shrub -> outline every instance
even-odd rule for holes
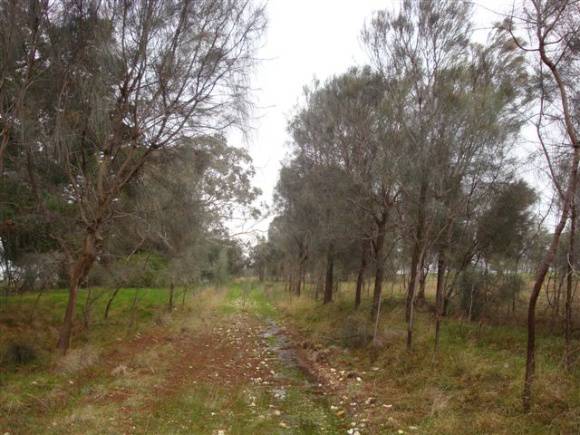
[[[514,273],[505,273],[501,271],[495,271],[486,273],[482,271],[471,270],[463,273],[459,281],[459,288],[461,299],[461,308],[464,314],[471,319],[478,319],[484,313],[492,314],[495,309],[502,304],[512,301],[515,296],[524,289],[525,282],[521,275]]]
[[[490,282],[489,275],[481,271],[475,270],[468,270],[461,274],[458,284],[460,295],[460,304],[462,312],[471,320],[479,318],[484,310],[487,298],[487,292]]]
[[[38,356],[37,348],[25,342],[10,342],[5,346],[0,355],[0,360],[3,365],[21,366],[29,364],[37,360]]]
[[[367,316],[361,312],[362,313],[355,313],[347,316],[341,324],[340,331],[340,340],[343,346],[347,347],[356,348],[364,347],[372,341],[373,333],[373,327]]]

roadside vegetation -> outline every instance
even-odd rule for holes
[[[525,362],[522,348],[526,335],[525,322],[471,322],[464,318],[448,318],[441,334],[438,352],[433,351],[433,317],[431,312],[419,310],[417,314],[415,352],[409,353],[405,347],[406,328],[404,322],[405,292],[398,282],[393,293],[388,292],[382,305],[379,325],[369,320],[367,312],[370,308],[371,298],[363,297],[363,312],[352,309],[355,283],[342,283],[333,303],[322,306],[312,298],[291,296],[279,285],[275,303],[285,320],[296,333],[299,342],[314,350],[313,359],[322,359],[322,369],[338,386],[339,396],[346,393],[350,396],[347,403],[356,403],[349,410],[366,417],[377,433],[396,433],[399,429],[409,433],[491,433],[506,434],[575,433],[580,425],[580,370],[566,371],[562,356],[566,345],[559,331],[546,328],[537,339],[542,352],[538,360],[537,406],[531,414],[520,413],[521,383]],[[381,403],[377,407],[369,406],[368,398]],[[431,285],[426,297],[432,301],[434,294]],[[360,376],[364,382],[352,384],[351,379]],[[382,404],[392,405],[385,409]]]
[[[188,294],[183,305],[168,313],[166,306],[167,290],[138,289],[139,301],[136,309],[133,304],[135,289],[122,289],[108,321],[96,320],[90,331],[76,331],[74,349],[61,357],[45,347],[57,335],[61,305],[66,303],[65,292],[56,292],[36,305],[38,320],[49,326],[46,335],[37,333],[26,317],[8,316],[5,311],[0,314],[2,361],[0,376],[0,429],[5,433],[217,433],[272,433],[278,431],[290,431],[294,433],[339,433],[340,421],[321,396],[310,393],[310,387],[299,368],[275,356],[276,336],[267,336],[268,320],[274,319],[275,312],[262,291],[251,282],[243,281],[220,289],[211,288]],[[21,313],[26,313],[34,302],[32,298],[21,300]],[[27,343],[25,349],[16,350],[11,343],[17,334],[18,343]],[[103,300],[93,306],[95,313],[102,313],[105,305]]]
[[[254,266],[260,279],[285,282],[286,290],[298,297],[313,298],[323,305],[334,304],[339,285],[356,282],[351,302],[370,330],[380,323],[392,281],[404,300],[404,331],[398,329],[409,360],[436,361],[463,357],[461,348],[444,348],[450,330],[460,334],[452,319],[467,319],[480,332],[489,321],[514,328],[514,336],[503,337],[525,355],[525,369],[513,367],[511,383],[519,374],[523,412],[550,410],[546,402],[534,404],[534,381],[544,384],[545,350],[555,362],[554,346],[539,347],[548,332],[564,340],[558,348],[564,385],[574,381],[580,355],[578,328],[576,208],[580,147],[578,143],[578,89],[580,17],[579,3],[570,1],[524,1],[505,13],[483,41],[477,38],[472,19],[474,5],[467,1],[402,1],[399,8],[381,10],[372,15],[361,31],[361,39],[369,54],[369,65],[354,67],[306,87],[303,96],[288,124],[290,153],[281,170],[274,198],[275,213],[268,232],[253,249]],[[537,154],[517,145],[528,139],[531,126],[537,136]],[[532,166],[539,173],[533,185],[520,175]],[[371,307],[361,305],[363,290],[372,293]],[[431,327],[431,349],[425,348],[425,323]],[[575,403],[571,390],[564,389],[563,400]]]
[[[267,26],[267,5],[257,0],[52,0],[0,1],[0,434],[56,433],[349,433],[576,433],[580,431],[580,335],[577,216],[580,151],[580,2],[576,0],[518,0],[487,30],[474,25],[475,3],[456,0],[405,0],[369,14],[359,38],[368,55],[366,62],[307,85],[288,121],[288,154],[281,164],[271,206],[260,202],[251,155],[235,138],[249,138],[254,100],[252,79]]]

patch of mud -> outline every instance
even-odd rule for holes
[[[284,368],[292,372],[298,372],[304,380],[304,387],[308,388],[313,393],[317,395],[323,395],[322,385],[316,373],[292,342],[289,337],[275,321],[270,319],[265,322],[265,327],[262,333],[262,337],[266,340],[267,345],[270,351],[274,353]]]

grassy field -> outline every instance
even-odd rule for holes
[[[265,339],[262,335],[265,320],[275,319],[276,313],[262,292],[249,283],[237,283],[222,289],[205,289],[187,297],[184,305],[170,314],[167,310],[167,291],[159,289],[125,289],[120,292],[109,320],[102,319],[106,298],[99,299],[94,306],[94,320],[89,330],[80,327],[76,330],[73,348],[64,358],[53,351],[65,293],[57,291],[45,294],[34,309],[35,296],[25,296],[11,301],[0,313],[3,360],[0,370],[0,433],[21,434],[100,434],[104,433],[201,434],[342,433],[342,424],[323,399],[311,393],[301,372],[280,362],[272,347],[276,338]],[[35,358],[24,365],[7,360],[6,349],[17,341],[34,349]],[[131,313],[136,290],[138,298],[136,314]]]
[[[370,374],[365,395],[390,398],[393,404],[388,417],[393,421],[419,428],[422,433],[503,433],[508,434],[533,433],[580,434],[580,368],[577,364],[573,372],[565,372],[562,358],[564,350],[562,336],[543,331],[538,336],[537,376],[533,411],[528,415],[521,414],[521,394],[525,359],[526,329],[516,324],[504,325],[486,322],[469,322],[458,319],[446,319],[443,324],[439,353],[434,353],[434,325],[432,313],[419,311],[417,315],[414,350],[407,353],[405,346],[404,301],[401,293],[386,291],[378,333],[381,347],[361,346],[357,338],[374,332],[374,325],[368,321],[368,298],[358,312],[353,311],[354,294],[350,286],[345,285],[332,304],[321,306],[310,298],[293,298],[280,291],[275,292],[275,306],[285,314],[284,318],[309,340],[340,349],[335,356],[335,362]]]
[[[64,291],[14,297],[0,307],[0,434],[197,433],[201,434],[341,433],[508,434],[580,434],[580,369],[567,373],[562,363],[563,340],[545,330],[539,336],[535,403],[531,414],[522,415],[520,399],[524,363],[525,331],[521,326],[468,322],[453,318],[444,321],[439,353],[433,354],[433,325],[431,313],[418,311],[414,351],[406,352],[403,302],[399,294],[386,292],[379,331],[380,346],[364,343],[375,327],[368,319],[368,300],[355,312],[351,287],[343,286],[334,303],[324,306],[305,296],[298,299],[285,293],[281,285],[239,281],[220,289],[206,289],[188,293],[183,303],[178,296],[174,312],[167,310],[168,291],[163,289],[121,289],[114,303],[109,319],[102,318],[110,290],[95,290],[89,325],[83,323],[87,292],[81,294],[72,350],[64,357],[53,351],[66,298]],[[278,351],[289,347],[305,365],[299,367],[288,363]],[[31,352],[15,359],[13,346],[17,344]],[[270,334],[273,324],[282,331]]]

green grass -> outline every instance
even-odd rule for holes
[[[434,354],[434,327],[432,314],[418,311],[416,320],[413,352],[407,352],[405,347],[406,329],[403,301],[398,294],[385,297],[379,331],[384,346],[377,352],[367,348],[349,348],[342,336],[349,331],[372,331],[374,326],[369,319],[365,328],[360,329],[370,310],[369,301],[365,300],[358,313],[353,310],[354,293],[349,289],[342,290],[333,303],[323,306],[307,297],[296,298],[288,295],[280,288],[272,299],[290,322],[309,339],[324,346],[337,345],[342,349],[337,364],[368,372],[373,391],[393,401],[393,418],[402,424],[418,426],[423,433],[580,433],[580,367],[568,374],[562,365],[563,339],[547,330],[540,329],[537,341],[537,374],[533,412],[527,415],[521,412],[521,394],[525,357],[526,331],[523,326],[472,323],[458,319],[446,318],[442,327],[439,353]],[[372,367],[379,367],[380,371],[372,371]]]
[[[80,399],[90,394],[92,388],[96,388],[105,372],[99,367],[98,362],[103,350],[116,346],[128,337],[132,337],[162,319],[167,311],[168,289],[121,289],[114,300],[108,320],[103,319],[104,309],[112,290],[104,289],[92,289],[92,297],[98,296],[92,307],[89,327],[84,326],[83,312],[88,294],[87,290],[80,290],[76,308],[76,317],[71,350],[64,359],[56,350],[57,338],[68,296],[67,290],[52,290],[39,294],[25,294],[9,297],[0,310],[0,413],[0,429],[3,429],[3,418],[10,418],[11,424],[22,429],[22,433],[33,433],[43,426],[44,418],[36,415],[38,411],[57,413],[55,417],[59,422],[58,411],[74,408]],[[33,351],[35,358],[26,364],[17,364],[12,360],[10,348],[15,344],[24,345]]]
[[[475,323],[449,318],[444,321],[439,353],[433,354],[433,322],[431,313],[418,312],[413,352],[405,351],[404,303],[399,294],[386,292],[379,331],[384,345],[377,351],[364,346],[355,348],[343,335],[354,332],[367,333],[375,327],[368,319],[370,309],[367,297],[359,311],[353,311],[353,292],[345,286],[332,304],[323,306],[304,295],[300,298],[291,297],[279,287],[248,281],[239,281],[226,285],[223,291],[211,290],[187,298],[185,308],[169,315],[167,311],[168,290],[162,289],[122,289],[115,301],[109,320],[103,320],[103,312],[110,290],[95,289],[103,295],[95,302],[90,328],[82,326],[82,310],[88,293],[83,290],[79,297],[72,353],[64,359],[53,351],[67,296],[63,290],[46,292],[35,305],[36,295],[14,296],[0,311],[0,347],[16,341],[27,343],[37,351],[39,357],[30,364],[19,366],[3,362],[0,369],[0,432],[21,433],[215,433],[223,429],[227,434],[316,433],[345,433],[344,421],[335,416],[328,403],[311,393],[300,370],[279,363],[275,371],[290,381],[283,399],[274,397],[271,389],[252,384],[225,386],[210,380],[184,386],[173,394],[159,399],[150,393],[161,378],[172,376],[166,355],[172,355],[177,350],[169,343],[158,343],[151,348],[137,349],[131,363],[142,372],[136,377],[114,377],[100,363],[107,352],[124,348],[125,341],[156,328],[177,335],[186,330],[194,333],[215,324],[228,325],[234,317],[249,316],[259,322],[272,320],[289,324],[306,340],[337,349],[329,363],[334,368],[364,372],[365,393],[393,406],[391,410],[376,409],[372,416],[381,433],[396,433],[399,428],[418,427],[417,433],[500,433],[511,434],[578,433],[580,428],[580,368],[568,374],[562,367],[563,339],[541,326],[538,338],[537,377],[533,413],[522,414],[520,399],[523,375],[526,332],[523,326],[494,323]],[[115,404],[93,401],[108,391],[132,389],[131,407],[136,411],[128,416]],[[268,342],[275,348],[277,338],[272,336]],[[138,300],[135,311],[131,309],[136,294]]]
[[[275,318],[278,314],[264,291],[263,285],[253,281],[237,281],[229,285],[226,297],[228,304],[224,305],[224,309],[230,312],[234,312],[238,310],[245,310],[266,319],[270,318]]]
[[[115,339],[124,334],[136,332],[142,322],[146,324],[167,309],[168,289],[153,288],[133,289],[121,289],[115,298],[107,322],[103,317],[106,304],[113,290],[96,288],[92,290],[91,298],[96,298],[90,309],[89,328],[84,327],[84,310],[89,292],[85,288],[79,292],[76,307],[76,319],[72,347],[89,342],[101,342]],[[44,292],[39,298],[37,294],[26,294],[9,297],[7,303],[0,308],[0,346],[15,339],[31,340],[31,344],[45,350],[51,350],[56,343],[57,335],[64,315],[69,293],[65,290],[52,290]],[[177,303],[181,302],[179,297]]]
[[[170,344],[155,344],[150,348],[137,349],[130,362],[136,375],[116,377],[102,364],[104,355],[116,349],[123,349],[126,341],[155,328],[175,334],[201,332],[210,325],[228,325],[232,316],[249,316],[259,321],[277,318],[277,312],[260,286],[251,282],[240,281],[227,286],[226,291],[210,290],[187,299],[186,310],[179,310],[170,316],[167,312],[168,291],[163,289],[123,289],[117,296],[109,319],[105,321],[102,316],[110,290],[101,289],[103,296],[96,301],[90,329],[82,327],[82,308],[86,300],[85,290],[79,297],[72,350],[64,359],[54,349],[62,312],[66,304],[66,292],[59,290],[46,292],[35,305],[36,295],[24,295],[10,300],[6,310],[0,311],[0,328],[7,334],[0,339],[3,345],[15,340],[27,341],[38,351],[39,357],[31,364],[20,366],[5,365],[0,368],[0,433],[45,433],[50,434],[73,433],[93,434],[110,433],[215,433],[223,429],[227,434],[326,433],[344,433],[339,420],[324,402],[305,388],[303,376],[298,370],[286,369],[283,365],[272,367],[291,381],[282,398],[275,396],[271,388],[252,384],[225,386],[210,379],[194,384],[183,384],[173,394],[157,397],[152,393],[156,384],[173,375],[169,356],[178,351]],[[128,414],[117,404],[97,400],[105,394],[116,391],[132,390],[131,401],[124,405],[134,410]],[[131,309],[136,293],[138,297],[137,309]]]

